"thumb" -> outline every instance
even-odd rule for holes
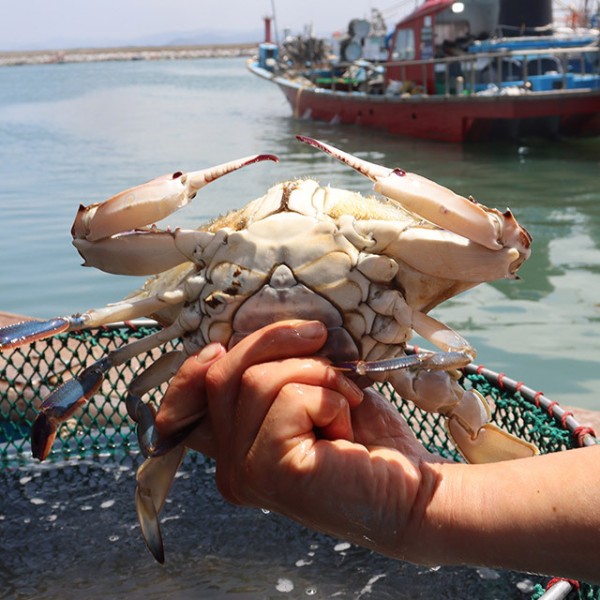
[[[177,432],[202,417],[205,413],[207,407],[205,377],[209,367],[226,353],[226,349],[219,343],[213,343],[206,346],[196,355],[191,356],[184,362],[171,382],[163,399],[155,419],[155,424],[161,435],[167,436]]]

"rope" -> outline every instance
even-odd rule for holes
[[[550,589],[553,586],[560,582],[566,582],[570,584],[573,589],[578,590],[580,589],[580,582],[577,580],[555,577],[550,580],[546,586],[546,590]]]

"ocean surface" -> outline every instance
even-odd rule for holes
[[[478,362],[526,383],[560,403],[600,409],[600,139],[516,144],[460,146],[402,139],[353,127],[294,120],[280,90],[246,72],[244,59],[201,59],[182,61],[146,61],[29,66],[0,68],[0,310],[40,317],[68,314],[116,300],[138,287],[143,280],[106,274],[80,266],[81,259],[70,243],[70,227],[78,206],[100,201],[125,188],[176,170],[195,170],[249,154],[271,152],[278,154],[282,162],[257,164],[222,179],[202,190],[194,202],[166,220],[173,226],[192,227],[261,195],[270,185],[288,178],[311,176],[325,183],[370,193],[371,183],[342,165],[294,140],[297,133],[323,139],[372,161],[411,170],[499,209],[510,207],[534,237],[532,256],[520,271],[522,279],[483,285],[440,306],[431,314],[460,331],[478,350]]]
[[[70,228],[78,206],[104,200],[118,191],[165,173],[198,169],[250,154],[273,151],[282,162],[256,164],[216,182],[200,192],[194,202],[167,219],[172,226],[193,227],[263,194],[270,185],[285,179],[309,175],[327,184],[370,193],[371,183],[339,163],[295,141],[296,133],[317,137],[374,162],[414,171],[499,209],[509,206],[534,237],[532,258],[522,267],[520,280],[482,285],[436,308],[431,314],[461,332],[478,350],[477,362],[524,382],[562,404],[600,410],[600,140],[457,146],[402,139],[358,128],[294,121],[280,91],[246,72],[243,59],[204,59],[183,61],[88,63],[0,68],[0,310],[40,317],[68,314],[115,301],[140,286],[143,280],[109,275],[86,268],[70,242]],[[141,545],[133,511],[133,469],[84,463],[77,468],[31,466],[4,473],[7,485],[0,508],[0,544],[6,559],[0,559],[0,598],[104,597],[185,598],[329,598],[406,598],[468,588],[470,597],[522,597],[523,576],[502,577],[490,570],[431,570],[405,566],[309,532],[276,517],[240,511],[223,503],[215,489],[211,470],[197,480],[184,470],[188,496],[173,501],[166,533],[170,554],[166,568],[157,567]]]

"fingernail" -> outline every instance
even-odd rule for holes
[[[209,362],[217,357],[220,352],[221,352],[222,346],[219,342],[214,342],[202,348],[202,350],[196,355],[196,359],[198,362],[205,363]]]
[[[302,337],[308,339],[312,339],[319,338],[323,336],[326,330],[324,325],[319,321],[311,321],[307,322],[301,322],[295,325],[295,331]]]
[[[342,384],[344,387],[344,395],[349,399],[353,399],[356,403],[360,403],[362,401],[364,394],[363,390],[354,382],[346,377],[340,373],[341,377]],[[347,397],[350,396],[350,398]]]

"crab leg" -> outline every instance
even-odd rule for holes
[[[516,248],[508,247],[494,251],[471,241],[451,231],[435,229],[430,230],[420,227],[408,228],[400,232],[385,221],[373,221],[368,220],[355,222],[355,231],[364,236],[370,234],[376,238],[375,243],[367,250],[374,255],[383,250],[390,256],[406,263],[419,272],[436,277],[445,278],[452,272],[459,281],[472,284],[504,278],[514,279],[517,270],[525,258]]]
[[[429,341],[439,348],[444,351],[443,354],[453,354],[458,356],[462,356],[462,361],[466,360],[468,362],[462,364],[452,365],[446,368],[456,368],[464,366],[476,358],[476,353],[473,347],[456,331],[430,316],[422,312],[414,310],[412,311],[411,326],[414,331],[425,339]]]
[[[412,355],[373,361],[362,361],[334,364],[338,369],[355,373],[360,376],[367,375],[376,380],[387,380],[402,397],[412,401],[423,410],[430,412],[438,412],[445,415],[448,432],[459,450],[468,462],[478,463],[498,461],[530,456],[538,452],[536,447],[506,432],[491,422],[491,411],[485,398],[475,390],[465,390],[460,387],[449,372],[464,367],[475,358],[475,351],[461,335],[435,319],[418,311],[412,311],[411,327],[417,333],[440,348],[442,352],[433,353],[421,352]]]
[[[92,309],[82,314],[54,318],[46,321],[29,320],[13,324],[0,328],[0,351],[10,349],[29,344],[37,340],[45,339],[62,332],[73,331],[100,326],[110,323],[130,320],[158,312],[166,306],[181,303],[186,299],[185,291],[181,288],[168,292],[160,293],[147,298],[135,298],[129,301],[123,301],[98,309]]]
[[[74,239],[73,243],[84,260],[83,266],[97,268],[108,273],[123,275],[144,276],[160,273],[189,260],[180,250],[175,242],[174,233],[155,230],[137,230],[115,235],[101,240],[91,242],[85,239]]]
[[[464,393],[460,401],[445,414],[447,418],[446,425],[450,436],[465,459],[471,463],[485,463],[529,457],[539,453],[538,449],[533,445],[505,431],[490,421],[491,411],[486,399],[476,390],[471,390]]]
[[[447,428],[458,449],[468,462],[475,463],[493,462],[531,456],[539,453],[536,447],[505,431],[491,422],[491,411],[485,398],[475,390],[463,390],[447,370],[451,371],[471,361],[463,352],[444,352],[431,355],[431,360],[416,361],[412,368],[404,367],[398,369],[394,364],[394,360],[367,362],[365,371],[361,371],[362,366],[359,362],[355,371],[359,375],[367,373],[375,380],[389,382],[401,397],[412,402],[424,411],[445,415]]]
[[[361,159],[322,142],[303,136],[296,136],[299,140],[325,152],[358,171],[372,180],[376,191],[398,202],[406,209],[443,228],[458,234],[491,250],[499,250],[507,246],[516,247],[523,256],[521,263],[528,257],[531,238],[527,231],[520,226],[509,211],[502,213],[495,209],[490,209],[471,199],[467,199],[440,185],[418,175],[406,172],[402,169],[390,169]]]
[[[154,228],[126,232],[93,242],[83,239],[74,239],[73,243],[84,260],[83,266],[97,268],[105,272],[119,275],[146,276],[161,273],[188,261],[194,262],[198,256],[207,257],[206,250],[211,248],[211,244],[219,240],[223,237],[207,231],[177,229],[173,231],[162,231]]]
[[[182,461],[185,454],[185,446],[181,444],[161,457],[147,459],[138,470],[137,475],[138,484],[135,493],[137,514],[142,534],[148,548],[159,563],[164,563],[164,551],[158,516],[163,507],[173,482],[178,468]]]
[[[0,351],[7,350],[31,343],[37,340],[48,338],[68,330],[73,322],[77,317],[59,317],[45,321],[39,321],[35,320],[23,321],[0,328]]]
[[[461,395],[458,401],[448,402],[448,397],[443,394],[438,395],[436,410],[445,415],[447,419],[447,429],[462,455],[470,462],[482,463],[530,456],[538,452],[535,447],[512,435],[490,422],[491,412],[486,399],[479,393],[474,390],[464,391],[458,390]],[[436,354],[446,365],[447,370],[464,367],[475,358],[475,351],[462,336],[455,331],[426,314],[413,310],[412,325],[414,331],[443,350],[444,352]],[[416,397],[414,402],[429,411],[431,399],[427,399],[427,407]]]
[[[39,413],[32,426],[31,439],[32,453],[33,457],[43,461],[48,456],[55,438],[58,425],[72,416],[77,409],[96,393],[102,382],[105,373],[112,365],[108,356],[87,367],[77,378],[69,380],[51,393],[41,405]]]
[[[436,359],[438,355],[434,353],[427,352],[425,353],[418,353],[391,358],[371,361],[362,361],[364,360],[335,363],[333,366],[336,370],[354,373],[360,376],[377,373],[382,373],[404,369],[441,369],[446,370],[448,367],[444,364],[439,364]]]
[[[142,453],[145,457],[158,456],[164,454],[181,442],[183,438],[187,437],[188,430],[181,431],[175,436],[165,439],[160,437],[154,426],[155,413],[151,406],[142,401],[141,397],[150,390],[159,386],[170,379],[177,371],[187,357],[186,353],[181,351],[173,351],[163,355],[157,360],[130,384],[128,393],[125,402],[129,416],[138,423],[137,430],[138,442]]]
[[[185,331],[177,324],[149,336],[128,344],[111,352],[101,359],[87,368],[77,377],[66,382],[51,393],[40,407],[40,411],[32,427],[32,455],[42,461],[48,456],[55,438],[58,425],[70,417],[76,410],[80,406],[93,396],[99,388],[104,378],[105,373],[111,368],[126,362],[138,354],[143,353],[181,335]],[[149,430],[153,431],[153,416],[151,422],[143,416],[142,438],[147,439]],[[143,387],[144,382],[153,379],[150,377],[146,380],[142,379],[140,387]],[[178,361],[171,358],[171,368]],[[156,373],[154,370],[151,376],[155,377]],[[151,440],[156,436],[150,434]],[[165,380],[170,376],[168,371]],[[177,358],[181,365],[181,358]]]

